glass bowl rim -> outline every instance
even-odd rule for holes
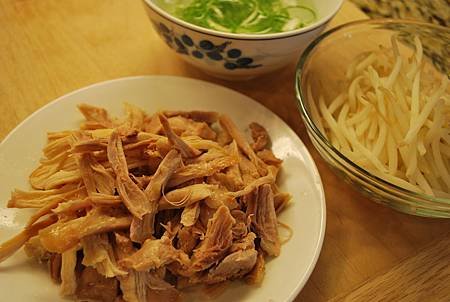
[[[302,115],[304,121],[306,122],[307,130],[311,129],[314,134],[325,146],[324,150],[329,153],[332,152],[332,160],[336,162],[336,157],[343,161],[359,173],[357,173],[350,169],[347,170],[364,185],[365,181],[360,175],[379,185],[381,184],[384,190],[391,194],[388,190],[394,191],[397,194],[403,194],[410,198],[426,200],[426,201],[450,205],[450,198],[445,198],[437,197],[422,193],[414,192],[396,185],[373,174],[355,163],[334,147],[331,143],[321,132],[314,122],[307,109],[303,99],[308,100],[301,87],[301,79],[303,75],[303,68],[308,63],[311,56],[314,52],[317,46],[327,38],[348,29],[357,28],[366,25],[383,25],[390,24],[413,25],[418,25],[424,27],[450,32],[450,29],[439,25],[412,20],[380,19],[368,19],[355,21],[343,24],[325,32],[312,41],[301,55],[296,67],[295,78],[295,89],[297,102],[297,106]],[[338,170],[343,170],[339,166]]]

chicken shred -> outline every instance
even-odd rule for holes
[[[256,233],[261,239],[261,248],[269,255],[274,256],[278,256],[280,252],[280,243],[278,235],[277,223],[277,219],[274,204],[272,188],[269,184],[265,184],[255,191],[257,197],[250,199],[250,203],[247,207],[247,215],[252,215],[252,224]]]
[[[219,115],[217,112],[205,111],[165,111],[163,112],[165,116],[171,118],[169,117],[179,116],[198,122],[204,122],[208,124],[212,124],[216,122],[217,122]]]
[[[184,287],[202,284],[209,286],[226,285],[229,280],[242,279],[251,284],[261,285],[265,272],[265,255],[278,256],[281,244],[278,234],[277,214],[285,209],[292,196],[280,190],[276,183],[283,161],[277,158],[270,149],[270,138],[264,127],[256,123],[248,125],[254,142],[248,143],[244,135],[228,116],[206,111],[163,111],[149,115],[133,104],[125,104],[125,117],[120,119],[109,115],[105,109],[81,103],[78,107],[85,119],[79,129],[47,133],[48,141],[38,166],[29,176],[32,191],[13,190],[7,205],[12,208],[36,208],[22,232],[0,245],[0,263],[23,246],[28,256],[47,264],[51,278],[61,283],[61,295],[82,300],[125,302],[181,302]]]
[[[97,212],[93,213],[91,212],[89,215],[81,217],[65,222],[58,222],[40,231],[39,234],[41,242],[45,249],[51,252],[61,253],[78,244],[83,237],[90,235],[102,233],[120,229],[128,228],[131,223],[131,218],[127,216],[118,217],[110,216],[106,214]]]
[[[182,139],[177,135],[175,133],[171,127],[168,120],[167,119],[164,115],[160,114],[159,117],[161,123],[170,143],[173,144],[174,148],[178,150],[182,155],[183,157],[188,158],[196,157],[200,155],[202,153],[197,149],[196,149],[188,144]]]
[[[174,248],[171,241],[168,237],[164,236],[160,239],[147,239],[142,246],[141,249],[128,257],[121,260],[120,263],[123,267],[132,268],[137,271],[144,271],[157,269],[173,262],[178,262],[185,265],[189,265],[189,257],[181,251]]]
[[[148,202],[144,192],[133,182],[129,176],[125,155],[124,154],[121,140],[117,131],[116,131],[111,134],[110,140],[108,143],[108,158],[113,170],[116,175],[116,181],[119,194],[130,212],[136,217],[140,219],[146,214],[152,211],[150,204]]]
[[[159,200],[166,184],[168,180],[172,175],[176,169],[182,165],[182,160],[179,154],[176,150],[171,150],[160,163],[157,170],[151,179],[144,192],[147,198],[150,209],[149,213],[145,214],[142,219],[134,217],[130,228],[130,236],[133,241],[142,243],[153,235],[154,229],[154,219],[158,210]]]
[[[87,236],[81,239],[81,244],[83,248],[83,259],[82,264],[86,266],[91,266],[95,268],[97,272],[104,276],[108,278],[128,274],[125,271],[120,269],[117,264],[116,261],[112,246],[109,242],[107,234],[103,233],[104,234],[98,234]]]
[[[218,261],[223,258],[223,257],[232,244],[232,226],[235,221],[227,207],[221,205],[214,214],[214,216],[209,220],[205,237],[205,239],[200,243],[198,248],[194,250],[192,260],[192,271],[197,272],[205,270]]]
[[[249,124],[249,127],[251,131],[251,135],[254,141],[254,143],[250,145],[255,152],[263,150],[267,148],[270,139],[266,129],[262,126],[259,124],[255,122]]]
[[[61,272],[61,295],[66,296],[71,296],[75,294],[77,287],[77,278],[75,269],[77,262],[77,255],[78,246],[75,246],[62,253]]]

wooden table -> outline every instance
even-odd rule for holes
[[[331,172],[312,147],[296,107],[293,87],[295,65],[293,64],[276,75],[269,75],[256,80],[238,83],[216,80],[187,65],[174,55],[158,38],[144,12],[141,1],[135,0],[38,0],[1,0],[0,8],[0,139],[4,138],[17,124],[37,109],[55,98],[78,88],[100,81],[132,75],[155,74],[179,75],[211,81],[237,90],[259,101],[281,117],[291,126],[307,145],[317,163],[324,183],[327,199],[327,229],[323,249],[314,273],[296,301],[325,301],[330,299],[356,301],[450,301],[450,220],[420,218],[399,213],[371,202],[354,191]],[[334,20],[333,25],[367,17],[347,1]]]

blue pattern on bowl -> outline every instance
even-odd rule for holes
[[[257,68],[262,66],[262,64],[251,64],[255,61],[252,57],[243,56],[242,50],[231,47],[232,41],[227,41],[218,45],[216,45],[212,42],[208,40],[203,40],[196,42],[187,34],[178,35],[171,29],[162,22],[157,23],[153,22],[154,26],[159,34],[168,46],[180,54],[194,57],[201,60],[204,59],[209,59],[215,61],[223,61],[223,67],[229,70]]]

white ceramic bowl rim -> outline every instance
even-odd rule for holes
[[[330,13],[322,17],[315,22],[307,26],[291,31],[267,34],[239,34],[222,32],[198,26],[187,22],[173,16],[161,8],[151,0],[144,0],[147,5],[156,13],[162,17],[181,26],[189,29],[193,31],[217,37],[230,39],[233,40],[269,40],[286,38],[309,32],[314,30],[326,23],[338,12],[344,0],[337,0]]]

